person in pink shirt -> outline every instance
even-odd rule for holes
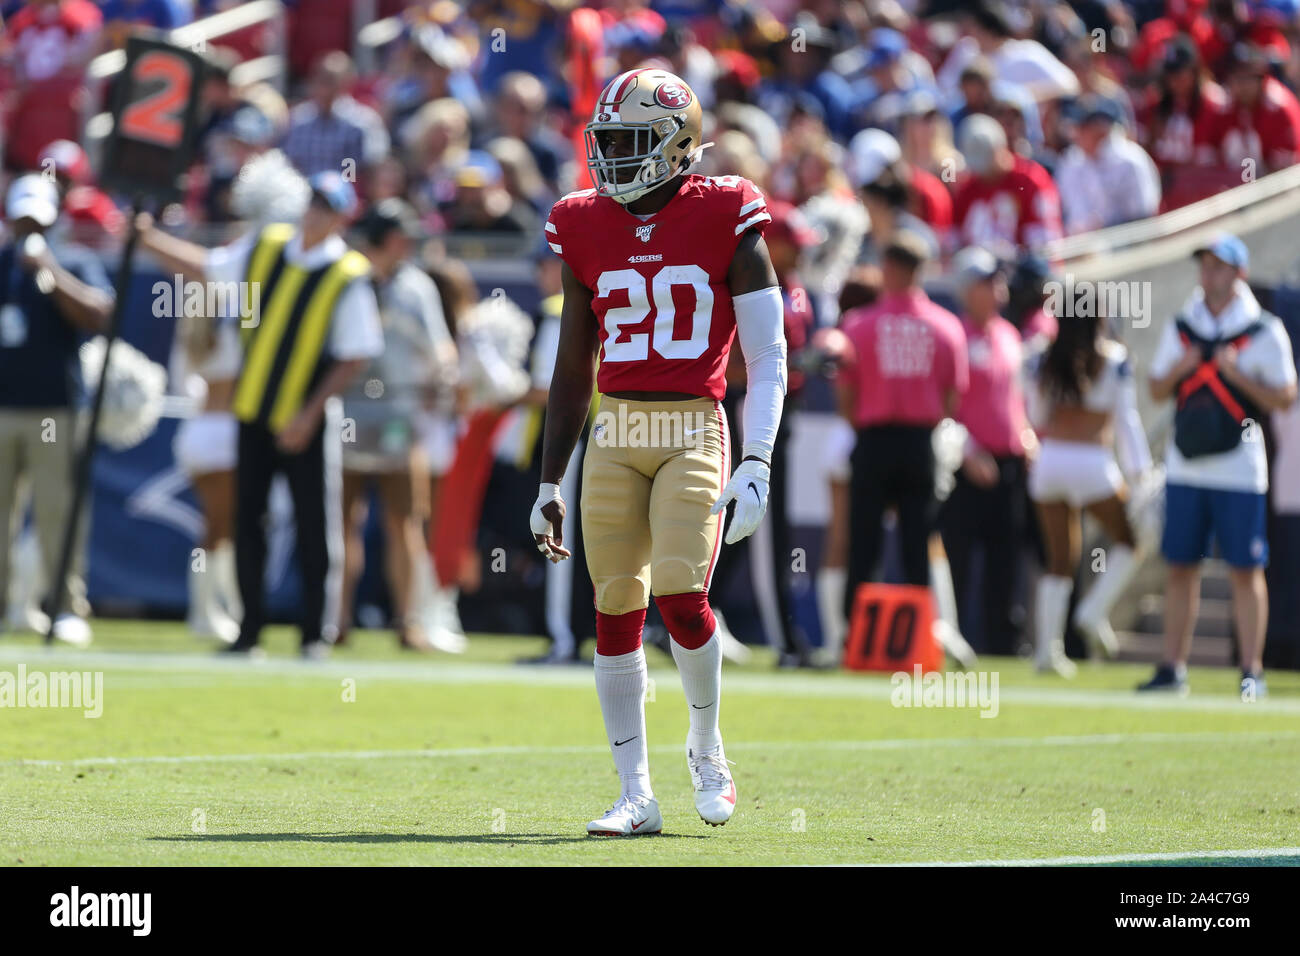
[[[874,578],[883,545],[882,516],[893,505],[898,513],[904,583],[926,586],[929,580],[928,540],[936,518],[935,465],[931,435],[937,423],[954,412],[968,379],[964,337],[959,319],[930,300],[917,281],[930,252],[923,238],[901,230],[884,250],[882,261],[882,295],[874,305],[845,314],[841,325],[849,344],[838,377],[840,410],[858,432],[851,459],[849,565],[845,593],[846,614],[850,614],[857,585]]]
[[[939,521],[957,598],[961,631],[978,651],[1003,655],[1015,654],[1023,637],[1026,614],[1022,601],[1028,509],[1026,487],[1026,446],[1029,429],[1021,383],[1022,348],[1020,332],[1000,314],[1008,296],[997,258],[981,247],[967,247],[954,256],[952,268],[962,312],[969,369],[969,387],[961,399],[955,418],[968,432],[963,463]],[[975,557],[982,552],[984,573],[977,595],[973,595]]]

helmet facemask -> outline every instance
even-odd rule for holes
[[[622,204],[630,203],[666,183],[689,166],[692,143],[676,144],[687,149],[687,158],[674,161],[668,158],[666,151],[686,124],[679,116],[670,116],[647,122],[610,121],[589,123],[585,129],[587,164],[598,193]],[[634,138],[632,152],[627,156],[605,157],[607,133],[630,132]]]

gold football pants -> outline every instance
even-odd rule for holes
[[[722,515],[709,514],[729,475],[729,439],[722,404],[710,399],[679,401],[632,401],[603,395],[585,450],[581,510],[585,550],[598,612],[616,615],[647,608],[651,592],[657,596],[708,590],[722,536]]]

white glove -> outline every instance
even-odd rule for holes
[[[725,538],[726,544],[733,544],[753,533],[757,528],[766,511],[769,490],[770,470],[768,465],[759,460],[743,460],[733,473],[731,479],[711,509],[712,514],[720,513],[733,499],[736,503],[732,522]]]
[[[539,487],[539,495],[533,507],[530,517],[530,525],[535,538],[541,538],[537,542],[538,550],[549,560],[557,562],[570,556],[571,552],[561,546],[562,531],[557,535],[551,523],[543,514],[541,508],[552,501],[563,503],[558,484],[541,483]]]

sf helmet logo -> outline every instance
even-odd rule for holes
[[[679,84],[670,82],[660,85],[655,93],[655,98],[658,103],[666,108],[673,109],[683,109],[692,102],[692,95],[685,87]]]

